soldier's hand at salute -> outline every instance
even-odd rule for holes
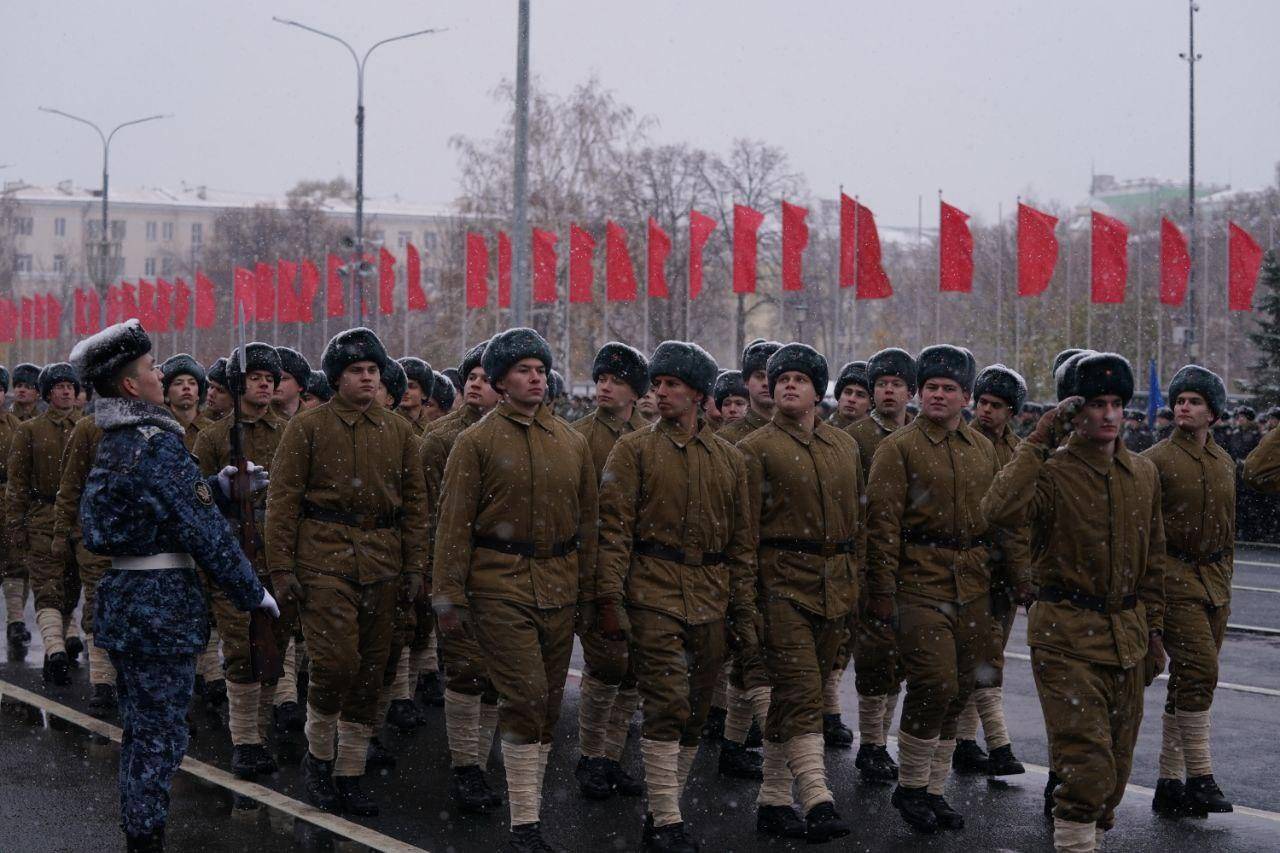
[[[404,574],[402,586],[403,601],[407,603],[412,603],[416,601],[420,595],[423,585],[423,579],[421,574],[417,573]]]
[[[1071,420],[1079,413],[1085,401],[1080,395],[1067,398],[1041,416],[1032,432],[1028,437],[1029,441],[1051,449],[1057,448],[1068,433]]]
[[[445,638],[457,640],[464,639],[467,635],[465,620],[465,609],[446,604],[432,605],[437,618],[437,625],[441,633]]]
[[[888,623],[892,621],[893,613],[893,601],[891,597],[886,595],[872,595],[868,597],[867,610],[868,615],[877,620],[883,623]]]

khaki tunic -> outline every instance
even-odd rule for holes
[[[6,518],[11,533],[21,532],[24,539],[26,533],[35,532],[51,538],[54,528],[54,504],[60,482],[62,455],[79,415],[74,408],[64,416],[49,408],[44,414],[22,422],[16,431],[10,449],[7,467]]]
[[[420,439],[420,463],[423,470],[428,506],[428,535],[426,552],[427,564],[425,580],[428,593],[431,593],[433,578],[433,560],[439,509],[441,505],[441,491],[447,459],[459,435],[465,430],[479,421],[484,416],[477,408],[468,404],[465,404],[428,425]]]
[[[693,437],[663,419],[619,439],[605,466],[600,504],[600,550],[597,569],[599,598],[625,602],[627,607],[657,611],[686,624],[699,625],[723,620],[731,607],[749,618],[754,612],[755,585],[754,546],[747,504],[746,468],[741,453],[702,423]],[[685,552],[688,565],[633,552],[633,542],[640,540]],[[726,561],[717,565],[699,565],[701,553],[724,553]]]
[[[594,466],[598,476],[602,478],[608,456],[620,436],[643,429],[651,425],[633,408],[630,419],[625,421],[599,408],[570,425],[586,439],[591,452]]]
[[[846,429],[854,424],[856,420],[845,415],[838,409],[827,418],[827,423],[836,428],[842,430]]]
[[[9,451],[20,422],[14,413],[0,411],[0,490],[7,484],[8,475],[7,471]],[[0,530],[0,579],[10,577],[21,578],[27,575],[26,566],[17,560],[10,560],[9,555],[10,547],[7,525],[0,525],[4,529]],[[0,506],[0,523],[4,517],[4,509]]]
[[[1265,435],[1253,450],[1249,453],[1244,462],[1244,485],[1257,491],[1269,494],[1280,492],[1280,429],[1273,429]]]
[[[870,414],[845,428],[858,444],[865,482],[870,470],[871,464],[878,446],[885,438],[901,428],[873,410]]]
[[[536,609],[562,608],[595,598],[597,491],[596,476],[585,440],[555,416],[546,405],[540,405],[532,417],[521,414],[504,400],[476,425],[459,436],[446,462],[434,552],[433,605],[465,606],[470,598],[493,598]],[[473,537],[528,543],[545,550],[577,538],[577,549],[561,556],[529,557],[476,546]]]
[[[731,444],[735,444],[756,430],[768,424],[770,420],[757,412],[754,408],[749,407],[744,418],[722,426],[715,434]]]
[[[195,444],[200,433],[213,425],[212,421],[202,415],[198,415],[191,423],[184,426],[184,434],[183,441],[188,452],[194,453]]]
[[[266,526],[267,563],[273,571],[295,572],[300,569],[362,585],[393,579],[404,573],[424,573],[426,560],[422,543],[426,542],[428,509],[416,439],[405,420],[375,405],[362,412],[336,395],[329,403],[296,415],[285,428],[274,457],[267,503]],[[324,511],[357,514],[370,521],[392,520],[392,527],[370,524],[367,528],[304,517],[304,501]]]
[[[22,405],[15,402],[12,407],[12,413],[20,423],[33,419],[41,414],[40,406],[40,402],[34,402],[30,404]]]

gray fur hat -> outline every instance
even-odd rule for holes
[[[295,379],[300,388],[305,387],[311,372],[311,368],[305,357],[292,348],[283,346],[274,347],[280,358],[282,374],[287,374]]]
[[[872,389],[868,377],[868,361],[852,361],[843,366],[838,376],[834,390],[834,395],[837,400],[841,397],[843,391],[849,384],[857,385],[863,388],[870,394]]]
[[[10,389],[10,374],[7,368],[1,365],[0,366],[0,387],[7,393]]]
[[[1027,396],[1026,380],[1018,373],[1002,364],[994,364],[981,371],[975,381],[973,395],[975,401],[984,394],[997,397],[1005,401],[1010,407],[1014,416],[1021,412]]]
[[[482,364],[490,384],[496,388],[498,383],[515,364],[527,358],[532,358],[541,361],[549,373],[553,368],[553,356],[549,344],[538,332],[529,328],[512,328],[497,334],[487,343],[482,360]]]
[[[804,343],[792,342],[781,347],[770,356],[767,362],[766,371],[769,390],[772,395],[778,379],[784,372],[795,371],[808,375],[820,402],[825,396],[829,379],[829,369],[825,358],[812,347]]]
[[[121,369],[131,362],[149,353],[153,342],[136,318],[108,327],[76,344],[70,355],[73,372],[82,380],[104,396],[115,395],[114,380]],[[13,383],[23,382],[39,387],[40,372],[31,364],[25,363],[17,366],[13,372]]]
[[[742,355],[741,370],[744,382],[758,371],[767,371],[767,363],[770,357],[783,346],[780,342],[756,339],[745,347]]]
[[[305,388],[305,392],[320,399],[325,402],[329,401],[332,397],[334,392],[325,374],[319,371],[312,371],[309,377]]]
[[[719,372],[718,367],[713,357],[696,343],[670,340],[659,343],[649,360],[649,372],[652,377],[666,375],[675,377],[696,390],[710,396]]]
[[[1121,398],[1121,405],[1127,405],[1132,398],[1134,390],[1134,377],[1131,365],[1125,357],[1115,353],[1100,353],[1094,352],[1083,356],[1076,364],[1073,394],[1083,397],[1086,401],[1102,395],[1115,395]]]
[[[717,407],[722,407],[725,400],[731,396],[741,397],[745,400],[749,400],[749,392],[742,378],[741,372],[737,370],[728,370],[720,372],[713,386],[712,396]]]
[[[482,367],[483,358],[489,341],[485,340],[473,345],[464,355],[456,370],[463,385],[471,372],[477,367]]]
[[[453,384],[443,372],[435,372],[430,396],[442,410],[447,411],[452,408],[457,393]]]
[[[245,390],[245,376],[256,371],[265,371],[271,374],[277,385],[283,373],[280,356],[275,347],[263,342],[251,342],[245,346],[245,375],[241,374],[239,360],[239,348],[234,349],[228,357],[226,372],[229,390],[242,395]]]
[[[902,348],[892,347],[880,350],[869,359],[867,365],[867,381],[873,390],[877,380],[884,376],[892,376],[900,378],[906,383],[910,396],[914,396],[917,389],[917,367],[915,359]]]
[[[972,354],[967,348],[944,344],[927,347],[921,351],[916,360],[916,380],[918,386],[923,386],[926,381],[937,378],[953,380],[968,394],[972,394],[976,373],[976,363]]]
[[[207,368],[206,377],[208,382],[216,384],[225,389],[227,381],[226,374],[227,361],[225,357],[219,357]]]
[[[391,408],[398,407],[407,389],[407,376],[403,367],[396,360],[388,359],[381,369],[381,382],[385,386],[392,399]]]
[[[23,383],[33,387],[37,386],[40,369],[37,365],[29,362],[19,363],[13,370],[12,379],[14,384]],[[91,338],[80,343],[84,343],[96,338],[108,330],[104,330]],[[122,326],[128,324],[116,324]],[[142,330],[139,323],[139,330]],[[117,328],[114,326],[109,329]]]
[[[1055,367],[1054,374],[1057,397],[1060,402],[1073,395],[1077,369],[1080,361],[1088,355],[1095,354],[1090,350],[1078,350],[1072,352]],[[1060,352],[1059,359],[1064,354]]]
[[[70,382],[74,385],[77,395],[82,387],[78,374],[71,364],[67,362],[56,362],[45,366],[40,372],[37,385],[41,399],[47,401],[53,386],[63,381]]]
[[[625,383],[636,393],[637,397],[642,396],[649,390],[650,383],[648,362],[644,355],[634,348],[623,343],[613,341],[604,344],[596,354],[592,368],[592,380],[597,382],[602,374],[608,373]]]
[[[1216,417],[1220,417],[1226,407],[1226,392],[1225,385],[1221,377],[1200,365],[1189,364],[1178,370],[1170,383],[1168,397],[1171,402],[1176,403],[1177,397],[1184,392],[1200,393]]]
[[[432,396],[436,375],[431,366],[423,359],[410,356],[406,356],[397,360],[406,375],[407,379],[415,382],[419,385],[424,398]]]
[[[200,402],[204,401],[208,388],[208,379],[204,369],[190,354],[182,353],[166,359],[160,366],[163,387],[166,395],[172,382],[180,375],[189,375],[196,380],[198,387],[198,398]]]
[[[347,367],[359,361],[371,361],[377,366],[380,372],[385,370],[387,364],[390,360],[381,341],[373,331],[364,327],[357,327],[340,332],[332,337],[326,345],[322,357],[322,369],[332,387],[336,389],[340,376]]]

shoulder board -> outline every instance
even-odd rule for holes
[[[159,427],[151,425],[141,425],[136,428],[143,437],[148,442],[159,434],[165,431]]]

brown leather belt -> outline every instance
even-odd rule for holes
[[[579,548],[579,540],[577,536],[561,542],[544,545],[532,542],[508,540],[482,536],[474,536],[472,541],[474,547],[520,556],[539,559],[547,559],[566,556]]]
[[[722,552],[684,550],[663,545],[651,540],[635,540],[633,544],[633,553],[690,566],[722,565],[726,560],[726,555]]]
[[[400,510],[384,514],[350,513],[326,509],[305,500],[302,503],[302,513],[303,517],[318,521],[343,525],[368,531],[378,529],[391,529],[399,526],[401,515]]]
[[[970,538],[930,533],[911,528],[903,528],[900,535],[903,542],[962,551],[980,547],[992,547],[994,543],[989,537],[983,536]]]
[[[1091,595],[1078,590],[1068,590],[1057,587],[1048,586],[1040,588],[1037,600],[1053,603],[1065,602],[1077,608],[1089,610],[1103,614],[1112,614],[1135,609],[1138,602],[1137,594],[1126,594],[1117,604],[1104,597]]]
[[[786,537],[771,537],[760,540],[760,546],[782,550],[797,552],[828,558],[843,554],[855,553],[856,543],[852,540],[834,542]]]
[[[1195,566],[1211,565],[1231,556],[1233,552],[1233,548],[1224,548],[1210,554],[1201,556],[1170,546],[1166,545],[1166,551],[1167,555],[1185,563]]]

